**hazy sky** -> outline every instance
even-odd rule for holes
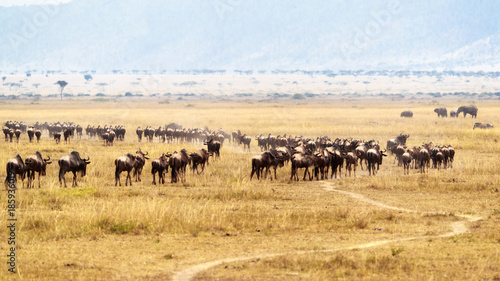
[[[36,4],[34,5],[41,4],[57,4],[70,2],[73,0],[0,0],[0,6],[5,6],[9,7],[10,6],[18,6],[29,5]]]

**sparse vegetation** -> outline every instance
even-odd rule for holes
[[[274,104],[209,103],[196,102],[194,108],[186,108],[186,101],[169,103],[166,115],[165,104],[155,102],[138,102],[133,109],[125,102],[83,104],[69,101],[66,105],[48,101],[35,107],[19,102],[0,105],[0,120],[11,120],[15,112],[30,110],[30,115],[23,118],[24,122],[68,120],[68,107],[72,108],[71,120],[78,124],[124,124],[128,130],[125,140],[107,148],[95,140],[71,140],[71,145],[56,145],[44,135],[40,144],[28,144],[26,135],[22,135],[20,144],[0,142],[4,157],[0,158],[0,167],[5,167],[7,160],[18,153],[24,157],[38,150],[54,159],[41,181],[42,189],[17,189],[19,274],[26,280],[153,279],[170,279],[174,272],[197,263],[242,256],[284,253],[280,256],[224,264],[199,274],[198,279],[254,280],[258,279],[289,280],[296,277],[303,280],[394,279],[414,280],[429,279],[499,279],[500,240],[498,203],[499,165],[498,128],[487,131],[472,130],[473,119],[436,119],[432,104],[410,104],[417,117],[410,120],[399,118],[399,112],[410,102],[382,102],[301,102],[301,106],[291,101]],[[278,181],[250,181],[250,158],[261,151],[252,143],[252,153],[245,153],[236,145],[223,144],[220,159],[212,160],[200,176],[188,170],[186,184],[151,185],[150,160],[146,163],[141,181],[127,187],[114,187],[113,159],[140,148],[154,158],[165,152],[199,149],[204,145],[137,143],[132,130],[147,123],[155,127],[175,122],[191,128],[207,126],[212,129],[240,130],[250,135],[264,133],[368,139],[377,139],[382,143],[400,133],[410,133],[409,146],[430,142],[454,145],[457,153],[453,168],[439,171],[432,169],[424,176],[412,170],[408,176],[388,156],[376,177],[366,177],[367,171],[358,169],[358,177],[325,181],[289,182],[290,166],[278,169]],[[92,162],[77,188],[59,188],[57,159],[73,150],[90,156]],[[408,213],[378,207],[325,189],[326,184],[393,206],[436,214]],[[460,220],[458,213],[484,217],[470,226],[469,232],[448,238],[424,238],[450,232],[451,224]],[[477,103],[480,113],[478,120],[483,118],[500,125],[497,102]],[[407,237],[424,237],[416,240],[392,243],[367,249],[335,250],[361,244]],[[1,192],[0,202],[7,202],[6,192]],[[0,236],[7,237],[6,227],[0,229]],[[6,212],[1,212],[0,220],[6,222]],[[10,276],[3,270],[0,280]],[[453,101],[453,107],[462,102]]]

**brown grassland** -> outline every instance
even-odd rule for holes
[[[111,147],[105,147],[101,141],[83,139],[57,145],[45,136],[40,144],[29,143],[25,134],[19,144],[0,141],[0,175],[5,179],[5,163],[19,153],[23,158],[38,151],[54,160],[41,180],[41,188],[17,190],[16,275],[7,271],[7,192],[0,192],[0,247],[1,261],[0,280],[171,280],[175,273],[200,263],[247,256],[256,258],[221,264],[198,274],[196,280],[487,280],[500,280],[500,129],[500,102],[477,102],[478,118],[438,118],[433,110],[437,105],[427,101],[392,101],[380,99],[368,101],[339,101],[335,100],[273,103],[190,102],[189,106],[183,101],[161,104],[150,102],[113,102],[69,101],[32,104],[20,102],[0,104],[0,121],[21,120],[29,124],[38,121],[72,121],[85,127],[89,124],[123,124],[128,129],[125,142],[117,142]],[[421,174],[414,169],[406,177],[390,155],[386,158],[377,175],[372,177],[358,167],[356,177],[345,177],[344,170],[340,179],[322,181],[290,182],[290,165],[278,170],[278,181],[250,180],[250,159],[261,152],[253,139],[251,153],[243,152],[241,147],[225,144],[221,151],[221,158],[211,161],[201,176],[188,171],[186,183],[170,184],[170,174],[165,185],[151,185],[151,160],[164,153],[185,148],[189,151],[200,149],[203,144],[138,143],[134,131],[137,126],[161,126],[174,121],[188,127],[222,128],[230,132],[237,129],[253,137],[261,133],[285,134],[379,140],[383,148],[387,140],[403,133],[410,134],[407,144],[412,147],[431,141],[437,144],[450,144],[457,150],[453,168]],[[114,158],[136,151],[139,147],[151,156],[144,169],[141,182],[119,187],[114,187]],[[59,187],[57,159],[73,150],[91,159],[86,178],[78,178],[79,186],[71,189],[71,175],[67,174],[68,189]],[[466,223],[467,232],[442,238],[436,237],[450,232],[452,223],[465,220],[461,215],[480,217],[478,221]],[[356,193],[378,202],[416,212],[399,211],[373,205],[332,189]],[[399,241],[362,249],[347,249],[356,245],[417,236],[415,240]],[[474,122],[492,123],[496,128],[488,130],[472,129]],[[414,118],[399,118],[403,109],[413,109]],[[447,101],[448,110],[471,102]]]

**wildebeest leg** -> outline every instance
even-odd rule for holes
[[[38,174],[38,182],[39,186],[37,187],[41,188],[40,180],[41,174],[41,170]]]
[[[76,171],[73,171],[73,176],[74,174],[73,179],[73,187],[77,187],[77,179],[76,181],[77,177]]]
[[[156,182],[155,177],[156,171],[153,171],[152,173],[153,177],[153,181],[152,184],[155,185],[156,185]],[[160,173],[159,175],[159,182],[161,180]]]
[[[130,186],[132,186],[132,182],[130,173],[130,169],[129,171],[127,171],[126,185],[127,187],[127,179],[130,183]]]
[[[120,172],[118,168],[119,167],[116,167],[115,174],[115,185],[116,187],[119,182],[119,186],[121,186],[120,177]]]

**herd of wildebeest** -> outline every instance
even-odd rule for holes
[[[455,151],[451,145],[436,145],[431,142],[409,148],[405,144],[410,135],[402,134],[388,141],[383,151],[378,141],[374,140],[340,139],[333,139],[327,136],[308,138],[301,136],[262,134],[254,137],[262,153],[251,159],[250,181],[254,177],[265,179],[270,174],[270,179],[277,179],[276,170],[291,162],[290,180],[299,180],[299,169],[304,169],[303,180],[336,178],[341,176],[343,167],[346,175],[356,174],[357,166],[365,166],[370,176],[375,175],[386,156],[391,153],[399,166],[403,167],[404,174],[408,174],[411,167],[425,173],[430,167],[438,169],[452,167]],[[153,142],[155,137],[161,142],[202,144],[207,147],[189,154],[185,149],[171,153],[164,153],[151,162],[152,184],[156,184],[156,174],[158,174],[158,183],[164,184],[166,174],[171,170],[171,182],[186,182],[186,169],[189,165],[193,172],[202,173],[210,157],[220,157],[220,149],[226,143],[242,146],[244,151],[250,152],[250,143],[254,139],[238,130],[230,134],[221,130],[211,131],[207,128],[187,129],[176,123],[172,123],[155,129],[150,126],[136,128],[137,141],[141,142],[144,138],[149,142]],[[70,122],[42,123],[37,122],[30,126],[23,122],[7,121],[4,126],[5,142],[12,141],[14,135],[19,142],[19,136],[23,133],[27,134],[30,142],[39,141],[42,134],[55,138],[58,144],[62,135],[68,144],[71,138],[82,138],[84,130],[82,126]],[[46,175],[46,166],[52,163],[50,157],[44,158],[39,151],[23,160],[19,154],[7,161],[7,177],[5,181],[6,187],[11,180],[17,181],[18,176],[23,182],[28,177],[28,188],[34,188],[35,173],[38,173],[38,184],[40,188],[40,176]],[[115,185],[121,185],[120,173],[127,172],[125,185],[132,184],[132,174],[136,181],[141,181],[141,174],[148,158],[148,152],[144,152],[140,149],[134,153],[129,153],[115,159]],[[90,157],[82,158],[78,152],[74,151],[58,159],[60,184],[66,186],[64,175],[68,172],[73,172],[73,186],[77,185],[77,171],[85,177],[86,167],[90,162]],[[124,141],[126,130],[124,126],[96,126],[89,125],[84,129],[88,139],[104,140],[104,145],[113,145],[113,140]],[[477,115],[477,106],[458,108],[457,113]],[[447,116],[445,107],[433,110],[441,117]],[[476,123],[474,128],[483,126]]]

